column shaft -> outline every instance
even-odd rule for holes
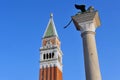
[[[83,33],[82,34],[83,41],[84,55],[84,60],[85,66],[86,80],[101,80],[101,76],[100,71],[98,58],[96,46],[95,37],[95,33],[91,31],[87,31]]]

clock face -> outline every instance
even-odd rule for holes
[[[50,40],[48,40],[46,44],[46,45],[48,48],[52,47],[52,44]]]
[[[47,44],[50,44],[52,42],[49,40],[48,39]]]

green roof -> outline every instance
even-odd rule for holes
[[[58,37],[54,23],[53,19],[51,18],[53,17],[51,17],[48,24],[47,28],[44,34],[43,38],[47,37],[56,36]]]

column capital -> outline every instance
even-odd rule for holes
[[[83,33],[87,31],[90,31],[95,32],[96,28],[93,21],[89,21],[81,23],[77,24],[81,27],[80,28],[81,33]]]
[[[100,21],[98,13],[98,11],[93,11],[91,12],[79,13],[74,16],[72,16],[72,19],[77,30],[81,31],[81,33],[85,32],[86,31],[91,31],[95,32],[95,30],[99,25],[100,27]]]

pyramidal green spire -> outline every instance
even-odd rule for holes
[[[53,19],[53,14],[51,12],[50,16],[50,20],[49,21],[45,32],[43,38],[54,36],[57,36],[58,38],[58,36],[55,26]]]

